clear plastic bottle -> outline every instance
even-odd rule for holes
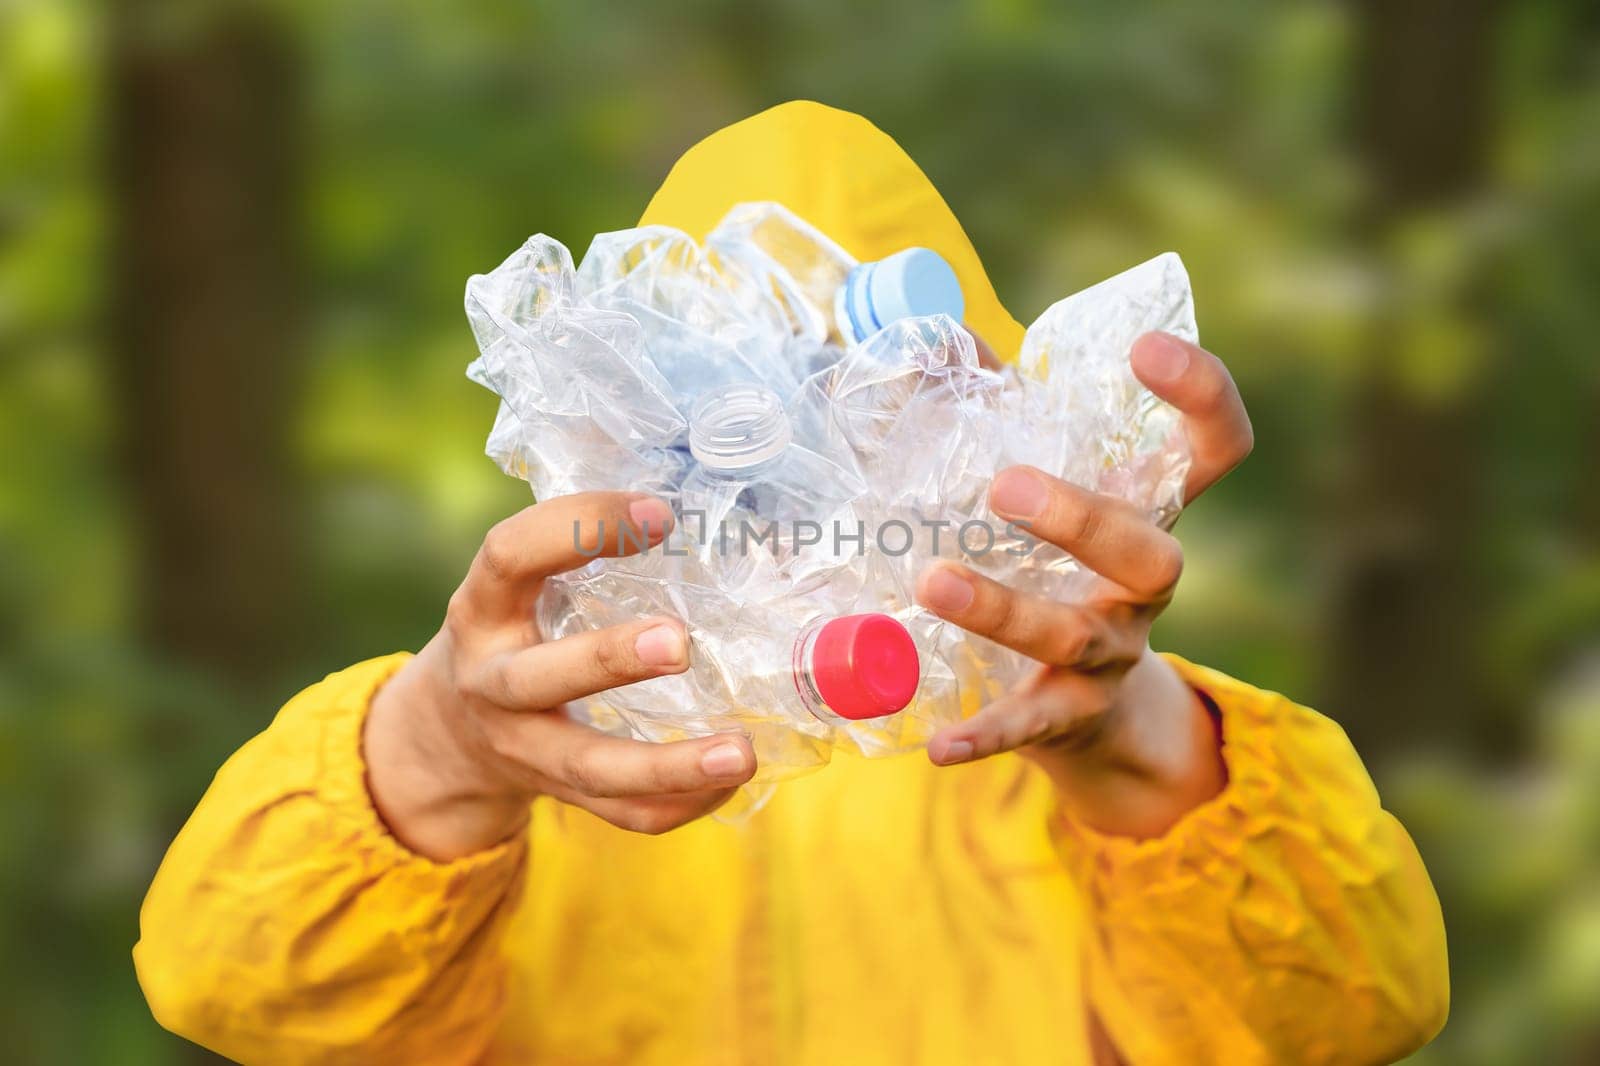
[[[912,246],[879,261],[858,262],[827,236],[777,203],[743,203],[735,207],[710,235],[707,244],[757,277],[763,277],[797,331],[841,348],[854,345],[893,322],[907,317],[946,314],[959,323],[964,315],[964,299],[954,270],[935,250]]]
[[[788,555],[797,540],[797,522],[825,523],[866,491],[856,474],[797,444],[781,400],[773,390],[755,383],[735,383],[708,392],[694,405],[690,420],[689,439],[694,465],[680,487],[681,509],[695,518],[690,533],[720,551],[728,551],[731,537],[737,551],[749,550],[751,538],[771,534],[778,555]]]
[[[828,318],[834,295],[858,262],[828,236],[781,205],[773,202],[751,202],[734,206],[707,238],[707,246],[728,262],[735,263],[775,299],[796,336],[818,346],[825,345],[832,327]]]

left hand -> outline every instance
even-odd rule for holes
[[[1038,659],[1042,667],[1033,678],[963,722],[944,728],[930,740],[929,757],[942,766],[1018,749],[1043,767],[1079,817],[1101,831],[1139,837],[1160,835],[1185,812],[1219,792],[1227,780],[1212,721],[1196,693],[1147,645],[1150,626],[1171,599],[1183,565],[1179,542],[1122,499],[1093,493],[1029,467],[1012,467],[995,477],[989,505],[999,517],[1026,524],[1030,534],[1063,548],[1100,577],[1084,604],[1059,603],[1001,585],[956,563],[939,562],[920,575],[916,596],[922,605],[949,621]],[[1231,376],[1217,357],[1168,334],[1151,333],[1135,342],[1130,357],[1134,372],[1149,389],[1181,411],[1193,460],[1184,495],[1190,501],[1244,459],[1253,445],[1251,425]]]

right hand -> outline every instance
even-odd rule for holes
[[[641,539],[658,545],[673,524],[665,502],[639,493],[593,492],[549,499],[493,527],[450,603],[440,632],[378,691],[372,702],[363,734],[369,789],[378,813],[399,840],[418,853],[444,862],[493,845],[523,830],[531,801],[542,794],[578,806],[623,829],[661,833],[711,812],[752,776],[757,765],[748,739],[735,733],[661,744],[611,737],[579,724],[562,714],[564,702],[651,677],[681,673],[688,667],[687,633],[676,618],[650,618],[546,642],[539,631],[533,607],[546,577],[580,567],[596,555],[628,554]],[[618,531],[627,526],[629,535],[620,553]]]

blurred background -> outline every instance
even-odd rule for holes
[[[486,527],[528,499],[481,454],[495,399],[462,376],[474,349],[461,308],[463,282],[542,230],[581,252],[593,232],[630,226],[676,155],[711,130],[784,99],[804,96],[865,113],[917,158],[963,220],[1015,316],[1027,323],[1053,300],[1168,248],[1188,261],[1204,339],[1234,370],[1258,427],[1256,455],[1183,519],[1190,569],[1157,643],[1312,704],[1344,723],[1429,862],[1450,928],[1454,1001],[1451,1022],[1421,1064],[1600,1062],[1600,94],[1600,6],[1580,0],[1440,0],[857,4],[848,0],[685,0],[662,6],[549,2],[4,0],[0,4],[0,693],[0,1026],[15,1062],[144,1064],[204,1061],[153,1023],[132,977],[138,904],[164,848],[222,761],[300,687],[352,661],[423,643]]]

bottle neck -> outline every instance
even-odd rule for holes
[[[705,476],[729,479],[745,479],[768,467],[780,458],[791,442],[792,431],[780,398],[771,388],[753,383],[733,383],[708,392],[695,404],[690,417],[690,450]]]
[[[816,639],[822,627],[822,623],[815,623],[802,630],[794,644],[792,663],[793,681],[802,703],[813,716],[824,722],[836,721],[836,716],[829,710],[816,685],[812,667],[812,657]]]

